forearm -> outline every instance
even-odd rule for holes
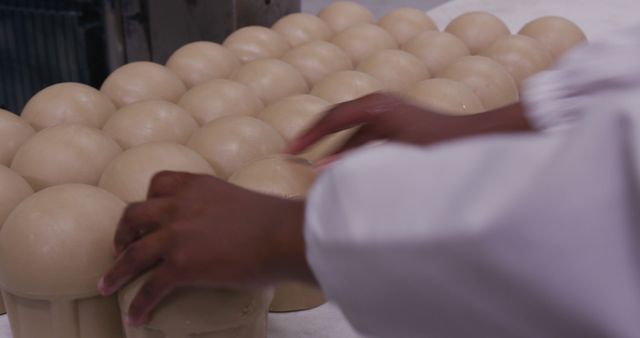
[[[523,104],[519,102],[508,106],[484,113],[458,117],[460,120],[461,129],[466,131],[471,135],[502,132],[512,132],[533,131],[532,126],[527,118],[525,108]]]

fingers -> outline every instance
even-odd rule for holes
[[[150,183],[147,198],[149,199],[173,196],[182,188],[200,175],[193,174],[189,173],[169,171],[163,171],[155,174]]]
[[[176,273],[168,266],[162,266],[156,270],[142,287],[131,303],[127,317],[128,324],[134,326],[139,326],[148,322],[152,311],[162,300],[176,288]]]
[[[127,248],[119,257],[116,262],[106,274],[101,279],[99,283],[98,288],[101,294],[107,296],[114,293],[133,279],[159,262],[165,254],[169,243],[168,232],[156,232],[136,242]]]
[[[114,243],[116,254],[121,254],[130,244],[146,234],[155,230],[161,224],[169,220],[173,212],[173,202],[168,199],[152,199],[145,202],[135,203],[128,206],[123,215],[116,231]]]

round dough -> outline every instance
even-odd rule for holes
[[[389,49],[378,52],[362,62],[358,65],[357,70],[371,75],[380,80],[386,90],[393,92],[403,92],[409,89],[418,82],[431,77],[426,65],[422,61],[412,54],[399,50],[393,50]]]
[[[98,296],[97,284],[99,279],[110,267],[114,260],[113,239],[117,225],[124,208],[125,204],[110,193],[96,187],[80,184],[67,184],[46,189],[30,196],[16,207],[7,219],[0,233],[0,284],[3,289],[15,294],[42,299],[68,299]]]
[[[359,128],[356,127],[328,135],[314,144],[302,153],[299,156],[313,163],[315,163],[333,154],[339,149],[356,133]]]
[[[503,21],[494,15],[487,12],[478,11],[471,12],[461,15],[456,18],[446,27],[445,31],[455,35],[465,42],[472,54],[477,54],[491,45],[500,38],[510,34],[510,30]]]
[[[515,81],[503,66],[489,58],[481,56],[466,56],[453,63],[438,76],[447,78],[464,83],[473,89],[475,94],[480,98],[484,107],[488,110],[493,110],[519,101],[519,92]]]
[[[398,46],[394,38],[389,33],[379,26],[372,24],[361,24],[349,28],[339,33],[330,41],[346,52],[354,63],[357,64],[369,57],[378,51],[386,49],[396,49]]]
[[[292,141],[308,128],[331,107],[330,103],[318,97],[310,95],[298,95],[280,100],[270,105],[257,116],[262,120],[266,122],[278,131],[284,138],[287,143]]]
[[[0,109],[0,165],[9,166],[15,154],[20,146],[36,133],[35,132],[32,126],[23,119],[8,111]]]
[[[571,49],[579,45],[587,42],[587,38],[584,32],[573,22],[565,18],[554,16],[546,16],[534,20],[525,25],[520,31],[519,34],[531,37],[539,41],[553,56],[556,60]]]
[[[222,178],[227,178],[238,169],[259,158],[283,151],[286,145],[285,141],[279,133],[265,122],[253,117],[243,116],[228,116],[217,120],[204,126],[192,136],[187,145],[202,155]]]
[[[333,32],[329,26],[321,19],[316,16],[304,13],[293,13],[282,18],[273,25],[272,29],[286,38],[291,46],[297,46],[315,40],[326,40],[332,37]]]
[[[504,66],[519,86],[528,78],[533,75],[550,67],[553,61],[553,57],[545,48],[541,43],[534,39],[523,35],[510,35],[500,39],[490,47],[482,52],[481,55],[491,58]]]
[[[321,11],[318,16],[328,24],[334,32],[338,33],[353,26],[364,23],[374,23],[375,19],[372,13],[365,7],[355,2],[341,1],[336,1]]]
[[[165,170],[193,173],[198,174],[216,175],[214,171],[204,158],[192,150],[180,144],[165,142],[149,143],[127,150],[114,159],[105,170],[99,182],[99,186],[111,192],[127,203],[142,201],[146,199],[150,182],[154,175]]]
[[[436,74],[444,69],[453,62],[460,58],[471,54],[468,48],[464,42],[454,35],[446,32],[428,31],[417,36],[404,45],[402,49],[412,54],[420,59],[427,67],[431,74]]]
[[[411,90],[406,93],[405,97],[417,105],[429,109],[433,109],[439,112],[454,115],[466,115],[478,113],[485,111],[482,103],[471,87],[459,82],[448,79],[439,78],[426,80],[419,83]]]
[[[425,31],[437,31],[437,26],[433,20],[423,11],[412,8],[399,8],[388,13],[380,20],[378,24],[392,35],[401,46],[416,36]]]
[[[271,29],[260,26],[247,26],[236,31],[227,37],[222,46],[227,48],[232,52],[243,62],[249,62],[260,59],[269,58],[276,58],[282,56],[291,46],[283,36]]]
[[[339,47],[331,43],[321,40],[317,40],[302,45],[286,53],[281,59],[295,67],[303,76],[309,86],[312,86],[325,77],[332,73],[344,70],[352,70],[354,66],[349,56]]]
[[[204,288],[181,288],[176,290],[160,302],[158,306],[153,312],[148,323],[140,327],[125,326],[126,337],[137,338],[165,337],[169,338],[188,337],[235,337],[258,338],[267,336],[267,312],[269,304],[273,297],[273,291],[269,289],[228,290]],[[147,274],[135,280],[120,291],[118,295],[121,312],[126,315],[134,298],[151,275]]]
[[[95,88],[79,83],[60,83],[48,87],[40,91],[28,101],[23,110],[21,116],[37,130],[64,124],[79,124],[97,128],[101,128],[110,116],[115,112],[116,108],[109,98]]]
[[[229,182],[250,190],[258,192],[277,196],[290,199],[302,199],[306,197],[316,178],[316,172],[309,162],[303,159],[285,155],[276,155],[255,161],[242,168],[237,171],[229,178]]]
[[[168,60],[166,66],[177,74],[181,79],[189,88],[213,79],[224,78],[228,78],[241,64],[239,59],[230,51],[224,47],[216,43],[205,41],[198,41],[186,45],[175,51]]]
[[[97,184],[101,174],[110,161],[118,155],[122,150],[119,145],[100,130],[79,125],[61,125],[40,131],[21,146],[13,159],[11,168],[24,177],[36,191],[52,186],[68,183],[82,183],[92,185]]]
[[[17,205],[34,192],[30,185],[27,182],[27,181],[14,171],[5,166],[0,165],[0,185],[3,189],[0,189],[0,228],[9,215]]]
[[[179,143],[186,143],[193,132],[198,128],[198,124],[192,116],[179,106],[171,102],[158,100],[149,100],[135,103],[124,107],[117,111],[109,120],[103,129],[105,133],[118,142],[125,150],[145,143],[165,141]]]
[[[357,71],[342,71],[331,74],[316,84],[310,94],[324,99],[332,104],[336,104],[353,100],[384,89],[384,85],[376,78],[368,74]]]
[[[217,79],[197,86],[189,90],[180,100],[178,104],[180,106],[188,112],[202,125],[224,116],[235,115],[255,115],[264,108],[264,104],[251,87],[246,85],[232,80]]]
[[[285,97],[300,94],[304,94],[308,92],[309,88],[303,76],[291,65],[283,61],[276,59],[262,59],[246,64],[235,73],[233,79],[252,88],[261,100],[266,104],[268,104]]]
[[[186,91],[185,85],[175,73],[166,67],[152,62],[141,61],[127,64],[115,70],[112,74],[108,76],[100,90],[107,95],[118,108],[140,101],[155,99],[166,100],[172,102],[177,102]]]

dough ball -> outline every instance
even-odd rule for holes
[[[92,87],[78,83],[60,83],[48,87],[40,91],[28,101],[23,110],[21,116],[37,130],[64,124],[79,124],[97,128],[101,128],[109,117],[115,112],[116,108],[109,98],[99,91]]]
[[[307,129],[331,107],[330,103],[318,97],[310,95],[298,95],[280,100],[270,105],[257,116],[262,120],[266,122],[278,131],[284,138],[287,143],[292,141]]]
[[[334,32],[338,33],[348,28],[359,24],[368,23],[374,23],[375,19],[372,13],[365,7],[355,2],[341,1],[336,1],[321,11],[318,16],[328,24]]]
[[[187,145],[202,155],[222,178],[227,178],[238,169],[259,158],[283,151],[286,145],[285,141],[279,133],[265,122],[256,118],[245,116],[228,116],[217,120],[206,125],[194,133]]]
[[[384,85],[376,78],[368,74],[357,71],[342,71],[331,74],[316,84],[310,94],[319,97],[333,104],[336,104],[353,100],[384,89]]]
[[[0,185],[3,189],[0,189],[0,228],[9,215],[17,205],[34,192],[28,182],[17,173],[4,165],[0,165]]]
[[[63,125],[45,129],[37,133],[20,147],[13,160],[11,168],[24,177],[36,191],[47,187],[69,183],[82,183],[92,185],[96,185],[104,169],[112,159],[116,157],[122,150],[117,143],[100,130],[79,125]]]
[[[372,24],[361,24],[349,28],[339,33],[330,41],[346,52],[354,63],[357,64],[372,55],[378,51],[386,49],[396,49],[398,46],[395,40],[389,33],[379,26]]]
[[[415,56],[409,53],[399,50],[393,50],[389,49],[380,51],[365,60],[358,65],[357,70],[371,75],[381,81],[386,91],[395,92],[403,92],[411,88],[414,84],[431,76],[425,64]]]
[[[515,81],[503,66],[489,58],[481,56],[468,56],[462,58],[455,62],[442,72],[439,77],[450,79],[464,83],[473,89],[475,94],[480,98],[484,107],[488,110],[499,108],[517,102],[519,98],[518,88]]]
[[[229,178],[229,182],[250,190],[266,194],[287,198],[294,198],[301,199],[306,197],[316,178],[316,172],[309,162],[303,159],[284,155],[276,155],[267,158],[255,161],[242,168],[237,171]]]
[[[556,60],[568,51],[579,45],[587,42],[587,38],[584,32],[573,22],[565,18],[554,16],[546,16],[534,20],[525,25],[521,30],[519,34],[531,37],[539,41],[553,56]]]
[[[9,166],[15,154],[20,146],[32,136],[35,134],[33,127],[23,119],[16,115],[8,111],[0,109],[0,165]]]
[[[281,59],[297,69],[303,76],[309,86],[312,86],[325,77],[332,73],[344,70],[352,70],[354,66],[349,56],[339,47],[331,43],[321,40],[317,40],[301,45],[285,54]]]
[[[490,47],[484,50],[481,55],[488,57],[504,66],[514,79],[519,87],[528,78],[533,75],[550,67],[553,62],[553,57],[545,48],[541,43],[534,39],[523,35],[510,35],[502,38],[497,41]]]
[[[109,97],[118,108],[140,101],[155,99],[177,102],[181,96],[185,93],[186,89],[185,85],[175,73],[166,67],[155,63],[142,61],[127,64],[115,70],[112,74],[108,76],[100,90]]]
[[[127,150],[114,159],[105,170],[98,185],[106,190],[111,192],[127,203],[142,201],[146,199],[151,180],[155,174],[166,170],[199,174],[216,175],[205,159],[194,151],[180,144],[165,142],[149,143]]]
[[[213,79],[224,78],[228,78],[241,64],[239,59],[230,51],[224,47],[216,43],[205,41],[200,41],[187,44],[180,48],[173,53],[167,62],[166,66],[178,75],[181,79],[189,88]]]
[[[423,11],[412,8],[399,8],[388,13],[380,20],[378,24],[392,35],[396,40],[398,44],[402,45],[421,33],[425,31],[436,31],[437,27],[434,21]]]
[[[326,40],[332,37],[333,32],[329,26],[321,19],[316,16],[304,13],[294,13],[286,16],[277,21],[273,26],[272,29],[285,37],[291,46],[297,46],[311,41],[320,40]]]
[[[232,80],[217,79],[197,86],[189,90],[180,100],[178,104],[189,113],[202,125],[224,116],[235,115],[255,115],[264,108],[264,104],[251,87],[246,85]]]
[[[149,100],[135,103],[124,107],[119,110],[109,119],[104,128],[104,132],[119,143],[122,148],[127,149],[147,143],[164,141],[178,143],[186,143],[193,132],[198,128],[198,124],[192,116],[179,106],[171,102],[158,100]]]
[[[0,233],[0,283],[3,289],[12,293],[39,299],[64,299],[83,298],[98,295],[97,284],[100,277],[107,272],[114,260],[113,238],[125,204],[113,195],[99,188],[81,184],[67,184],[46,189],[32,195],[19,204],[8,217]]]
[[[302,153],[299,156],[313,163],[315,163],[333,154],[338,150],[357,132],[358,128],[353,128],[341,131],[327,136],[317,142]]]
[[[267,313],[269,304],[273,297],[273,291],[269,289],[256,289],[237,290],[202,288],[179,288],[161,301],[151,315],[149,322],[139,327],[124,325],[126,337],[137,338],[165,337],[169,338],[188,337],[222,337],[235,337],[258,338],[267,336]],[[121,312],[126,314],[134,298],[151,275],[147,274],[126,285],[118,294]]]
[[[487,48],[500,38],[510,34],[509,29],[503,21],[491,13],[478,11],[471,12],[461,15],[456,18],[446,27],[445,31],[455,35],[465,42],[472,54],[476,54]]]
[[[285,97],[294,95],[307,93],[309,89],[303,76],[291,65],[283,61],[276,59],[261,59],[246,64],[236,72],[233,78],[234,80],[247,85],[252,88],[261,100],[266,104],[268,104]]]
[[[260,59],[269,58],[276,58],[282,56],[286,51],[290,49],[290,45],[284,37],[275,31],[265,27],[259,26],[247,26],[236,31],[227,37],[222,45],[231,51],[243,62],[249,62]]]
[[[431,74],[436,74],[461,57],[470,55],[470,51],[464,42],[454,35],[446,32],[428,31],[417,36],[404,45],[402,49],[412,54],[420,59],[427,67]]]
[[[416,105],[429,109],[433,109],[438,112],[454,115],[468,115],[482,112],[485,110],[481,101],[475,93],[472,88],[462,83],[448,79],[439,78],[426,80],[419,83],[412,89],[405,94],[406,98]]]

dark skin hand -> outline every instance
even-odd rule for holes
[[[101,280],[98,287],[102,294],[111,295],[138,276],[152,269],[151,276],[135,298],[129,310],[129,323],[137,326],[147,322],[152,311],[162,299],[178,287],[242,288],[268,285],[281,280],[293,280],[315,283],[315,278],[306,260],[303,231],[305,202],[279,198],[252,192],[210,176],[170,172],[164,172],[155,176],[151,183],[147,201],[128,206],[118,227],[115,240],[115,246],[118,257],[114,265]],[[385,94],[375,94],[334,107],[313,127],[290,146],[290,152],[300,152],[324,136],[341,130],[359,126],[359,130],[339,152],[345,151],[375,140],[387,140],[423,145],[450,139],[486,133],[526,131],[531,129],[525,118],[522,106],[514,105],[483,114],[459,117],[442,115],[410,104],[396,97]]]

